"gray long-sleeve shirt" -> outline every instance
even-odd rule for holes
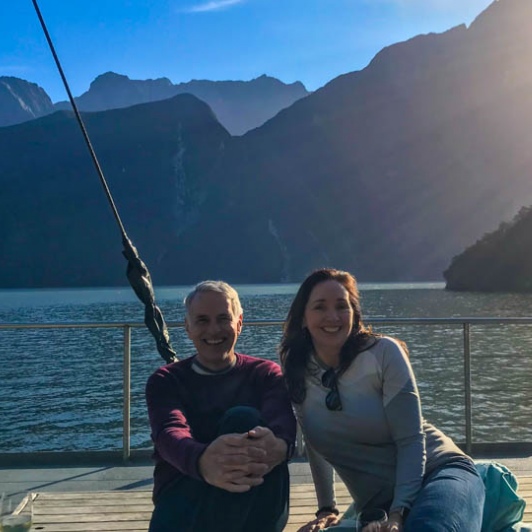
[[[321,377],[325,369],[314,357],[310,361],[306,379],[307,393],[305,401],[294,408],[309,448],[309,458],[317,493],[319,507],[331,505],[335,500],[331,465],[347,487],[359,510],[365,507],[378,507],[392,501],[390,509],[402,507],[410,508],[421,486],[424,475],[444,463],[465,455],[451,439],[422,419],[420,401],[414,375],[407,355],[397,341],[385,336],[369,349],[359,354],[339,380],[338,386],[343,408],[339,411],[328,411],[324,400],[330,390],[321,384]]]

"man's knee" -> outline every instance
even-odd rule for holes
[[[218,427],[218,434],[243,433],[252,429],[259,425],[265,426],[260,413],[256,408],[248,406],[235,406],[226,411],[220,420]]]

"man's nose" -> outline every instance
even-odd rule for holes
[[[220,330],[220,324],[215,320],[214,320],[210,322],[208,328],[208,332],[212,334],[214,333],[218,333]]]

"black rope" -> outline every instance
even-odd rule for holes
[[[80,113],[73,97],[67,80],[56,52],[37,2],[37,0],[31,0],[36,12],[63,83],[67,93],[76,118],[90,153],[93,162],[121,233],[124,248],[123,253],[128,262],[127,269],[127,277],[136,295],[145,306],[145,324],[156,340],[157,350],[166,362],[173,362],[177,360],[177,355],[171,346],[167,327],[163,315],[155,303],[155,297],[150,274],[148,270],[128,236],[126,232],[113,199]]]
[[[82,119],[76,103],[73,97],[67,80],[56,52],[40,10],[37,0],[32,0],[35,9],[50,49],[67,93],[72,107],[78,123],[80,127],[94,164],[107,197],[120,230],[123,239],[127,239],[126,233],[118,212],[106,181],[102,170]]]

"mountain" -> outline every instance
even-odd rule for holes
[[[523,207],[510,223],[501,223],[498,229],[485,235],[475,243],[453,259],[449,267],[444,273],[447,289],[458,291],[507,292],[532,292],[532,206],[527,208]]]
[[[126,107],[140,103],[145,103],[169,98],[178,94],[189,93],[194,95],[209,104],[222,124],[232,135],[240,135],[251,129],[259,126],[299,99],[309,94],[301,82],[286,84],[275,78],[264,75],[250,81],[219,81],[195,80],[185,83],[173,84],[166,78],[151,80],[131,80],[126,76],[110,72],[97,77],[91,84],[89,90],[75,99],[80,110],[89,111],[98,111]],[[70,109],[70,102],[57,102],[56,109]]]
[[[0,228],[4,232],[0,244],[0,282],[2,286],[99,286],[124,284],[125,259],[121,256],[120,233],[92,162],[72,113],[63,111],[29,122],[0,129]],[[195,223],[210,184],[208,180],[209,170],[220,155],[231,135],[219,124],[208,105],[187,93],[168,100],[123,109],[83,115],[85,123],[122,220],[130,236],[156,269],[180,233]]]
[[[35,84],[13,77],[0,76],[0,126],[7,126],[19,123],[39,117],[50,113],[54,111],[54,107],[50,99],[44,90]]]
[[[91,84],[89,90],[75,99],[78,107],[82,111],[99,111],[129,107],[137,104],[167,99],[179,94],[190,93],[208,103],[226,129],[233,135],[240,135],[251,129],[259,126],[299,99],[310,94],[301,82],[286,84],[275,78],[264,75],[250,81],[219,81],[195,80],[185,83],[173,84],[166,78],[151,80],[131,80],[126,76],[108,72],[97,77]],[[0,127],[22,123],[61,110],[71,110],[70,102],[64,101],[53,104],[44,90],[35,84],[15,77],[0,77]]]
[[[532,19],[532,3],[528,0],[499,0],[479,16],[469,27],[459,26],[439,35],[426,34],[382,50],[363,71],[342,75],[308,97],[295,103],[263,126],[234,141],[226,151],[218,176],[229,176],[240,185],[224,190],[232,205],[239,205],[238,212],[221,202],[214,205],[218,219],[241,228],[238,241],[229,242],[231,257],[238,256],[244,241],[249,263],[232,263],[234,275],[243,278],[249,265],[264,264],[266,257],[276,256],[268,271],[273,279],[297,280],[314,267],[329,265],[351,269],[364,281],[395,281],[438,280],[452,257],[504,219],[512,217],[522,205],[532,204],[532,151],[532,71],[526,67],[532,63],[532,37],[528,29]],[[210,231],[208,219],[203,218],[195,229],[194,240],[205,241]],[[200,262],[208,263],[206,254]]]
[[[314,267],[333,266],[352,270],[361,281],[439,281],[451,258],[532,202],[532,127],[532,34],[532,2],[528,0],[499,0],[487,8],[469,27],[459,26],[441,34],[422,35],[383,49],[365,69],[339,77],[242,136],[230,136],[207,105],[189,95],[108,111],[85,114],[88,127],[127,229],[158,285],[192,283],[209,277],[240,283],[298,281]],[[0,282],[4,287],[41,286],[88,286],[124,284],[118,239],[112,219],[70,113],[63,112],[0,130],[0,253]]]

